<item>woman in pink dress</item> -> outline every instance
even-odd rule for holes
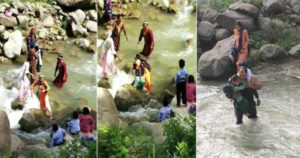
[[[84,107],[83,110],[83,115],[82,113],[79,117],[80,127],[80,132],[83,136],[85,138],[91,138],[92,136],[92,132],[94,128],[94,120],[90,114],[89,108],[88,107]]]

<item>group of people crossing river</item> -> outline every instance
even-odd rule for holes
[[[39,95],[41,109],[45,110],[46,115],[52,117],[51,111],[51,107],[49,102],[48,93],[50,87],[45,79],[43,73],[42,75],[41,70],[43,63],[43,50],[47,50],[40,47],[37,42],[37,37],[35,33],[35,29],[33,27],[29,33],[26,40],[27,42],[27,49],[28,55],[27,59],[23,65],[20,70],[19,75],[18,81],[19,87],[18,102],[24,102],[27,96],[29,96],[31,89],[31,98],[33,95],[34,87],[38,87],[38,97]],[[56,66],[54,74],[55,80],[54,78],[53,84],[58,88],[63,88],[64,83],[67,81],[67,66],[64,60],[62,55],[58,55]],[[58,70],[58,75],[57,73]]]

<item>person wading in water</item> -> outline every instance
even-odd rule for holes
[[[143,50],[140,54],[146,57],[147,58],[149,58],[151,54],[154,49],[154,37],[151,29],[149,28],[148,23],[149,22],[144,22],[142,26],[144,27],[141,30],[139,37],[138,42],[137,44],[139,45],[143,37],[144,39],[144,46]]]
[[[117,53],[119,50],[120,46],[120,42],[121,32],[123,31],[127,41],[128,41],[128,37],[126,33],[125,25],[122,20],[122,16],[120,14],[119,16],[118,14],[117,19],[114,24],[112,32],[112,38],[114,42],[115,50]]]

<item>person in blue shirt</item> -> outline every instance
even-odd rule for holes
[[[162,122],[170,118],[171,117],[172,109],[169,105],[169,100],[167,96],[165,96],[163,100],[163,106],[160,110],[159,115],[158,113],[158,118],[159,122]]]
[[[57,124],[53,124],[52,127],[53,134],[52,132],[51,136],[50,147],[51,149],[52,147],[60,145],[64,143],[64,138],[66,135],[66,133],[64,129],[60,128],[59,128]]]
[[[70,127],[70,132],[72,135],[76,135],[79,134],[80,130],[80,123],[78,117],[78,112],[74,111],[73,114],[73,119],[67,123],[67,127]]]
[[[179,60],[179,65],[180,69],[176,72],[175,79],[176,88],[177,102],[177,106],[180,107],[181,103],[181,99],[182,97],[182,102],[186,107],[186,84],[188,76],[188,74],[187,70],[184,69],[185,63],[186,62],[182,59]]]

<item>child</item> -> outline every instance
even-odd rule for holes
[[[193,75],[189,75],[188,79],[188,83],[186,85],[186,92],[187,100],[187,104],[189,108],[189,113],[194,114],[195,114],[196,110],[196,104],[195,106],[196,98],[196,87],[194,77]]]
[[[80,131],[82,134],[84,138],[85,139],[92,138],[92,131],[94,128],[94,119],[90,116],[90,112],[88,107],[84,107],[83,110],[83,114],[79,116],[80,127]]]
[[[67,123],[67,127],[70,127],[70,132],[72,135],[76,135],[79,134],[80,130],[79,120],[78,118],[78,114],[75,110],[73,113],[73,119]]]
[[[64,138],[66,135],[66,133],[64,129],[60,128],[59,128],[57,124],[53,124],[52,129],[53,133],[51,135],[50,148],[52,148],[52,147],[60,145],[64,143]]]
[[[177,102],[177,106],[180,107],[181,103],[181,98],[182,96],[182,101],[185,106],[186,106],[186,82],[188,77],[188,73],[185,69],[184,71],[185,61],[182,59],[179,60],[179,65],[180,69],[176,72],[175,78],[176,88]]]
[[[144,86],[144,83],[142,79],[142,74],[141,63],[141,59],[139,54],[137,54],[135,58],[135,62],[133,64],[132,74],[135,75],[135,79],[133,83],[133,87],[134,87],[139,90],[142,90]]]
[[[167,96],[165,96],[163,100],[163,106],[160,110],[158,117],[159,122],[162,122],[170,118],[171,116],[172,110],[170,106],[169,105],[169,100]]]

